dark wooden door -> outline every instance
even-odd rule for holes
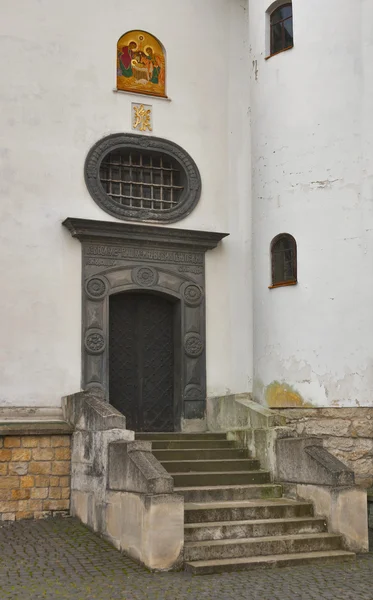
[[[137,293],[126,293],[111,296],[109,308],[109,387],[110,403],[126,416],[128,428],[137,431],[174,431],[174,305],[161,296]]]

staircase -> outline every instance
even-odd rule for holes
[[[254,567],[287,566],[318,562],[354,560],[355,554],[343,550],[341,536],[328,533],[325,519],[314,516],[312,504],[283,498],[281,485],[270,483],[270,473],[261,469],[258,461],[249,457],[247,450],[238,449],[234,442],[226,440],[226,434],[204,433],[199,434],[177,433],[138,433],[136,439],[151,441],[154,455],[174,479],[174,492],[185,496],[185,542],[184,551],[185,569],[195,574],[206,574],[249,569]]]

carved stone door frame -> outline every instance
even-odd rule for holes
[[[206,347],[205,292],[205,252],[215,247],[228,234],[222,233],[184,230],[164,227],[69,218],[63,222],[73,237],[78,238],[82,245],[82,272],[83,280],[82,303],[82,389],[100,387],[109,400],[109,345],[108,341],[109,327],[109,295],[127,291],[145,291],[166,295],[177,300],[180,308],[180,359],[175,372],[180,381],[180,398],[175,399],[180,419],[175,428],[180,429],[183,420],[204,418],[206,403]]]

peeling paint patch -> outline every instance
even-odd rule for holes
[[[340,180],[338,179],[327,179],[325,180],[312,181],[311,184],[311,185],[315,186],[318,188],[329,188],[335,183]]]
[[[281,383],[276,380],[266,387],[265,397],[267,405],[271,408],[303,407],[308,408],[312,407],[312,404],[306,402],[298,392],[291,386],[285,383]]]
[[[254,74],[255,75],[255,79],[257,82],[258,78],[258,65],[257,60],[253,60],[252,62]]]

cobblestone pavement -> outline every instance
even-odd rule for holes
[[[69,518],[39,521],[26,521],[5,525],[0,528],[0,599],[25,600],[47,599],[96,600],[180,600],[185,599],[210,600],[373,600],[373,554],[361,556],[354,563],[342,563],[331,565],[261,570],[210,576],[194,576],[184,573],[150,573],[122,555],[74,519]]]

